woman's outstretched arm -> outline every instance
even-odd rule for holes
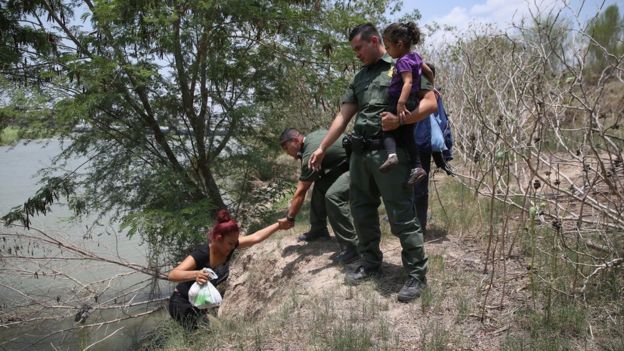
[[[239,237],[239,248],[246,248],[254,245],[258,243],[263,241],[274,233],[281,229],[288,229],[285,224],[280,224],[279,222],[270,225],[262,229],[261,229],[254,233],[249,235]]]

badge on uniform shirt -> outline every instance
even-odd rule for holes
[[[392,65],[387,74],[390,77],[392,77],[395,69],[395,67],[396,66]]]

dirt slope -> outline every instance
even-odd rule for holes
[[[498,350],[507,334],[514,331],[514,315],[519,309],[519,301],[526,301],[527,271],[521,262],[510,260],[506,262],[504,274],[502,265],[494,268],[495,275],[483,272],[485,253],[479,249],[478,239],[469,237],[461,238],[433,227],[426,239],[426,250],[429,257],[429,288],[420,299],[408,304],[398,303],[396,297],[406,277],[401,264],[401,250],[398,238],[385,234],[381,242],[384,255],[383,276],[355,287],[344,285],[344,272],[358,264],[344,267],[332,262],[337,246],[335,239],[309,243],[298,242],[296,238],[299,233],[294,231],[256,246],[240,254],[233,265],[225,300],[219,311],[220,318],[226,320],[243,320],[263,325],[261,339],[253,341],[261,350],[353,349],[364,348],[402,350],[431,349]],[[481,309],[487,294],[486,310]]]

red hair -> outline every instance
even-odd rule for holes
[[[232,219],[228,211],[224,209],[217,211],[216,218],[217,222],[211,230],[209,231],[208,236],[211,241],[214,240],[215,236],[219,234],[222,236],[224,236],[232,233],[239,232],[239,227],[237,222]]]

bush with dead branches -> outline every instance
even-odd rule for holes
[[[443,93],[454,129],[456,144],[456,163],[461,163],[459,180],[477,193],[491,200],[485,269],[492,273],[502,262],[521,253],[527,257],[533,304],[543,304],[550,318],[550,309],[557,297],[589,303],[590,298],[614,307],[624,294],[622,269],[624,260],[624,169],[622,153],[624,137],[621,127],[624,117],[624,57],[621,50],[610,52],[588,33],[584,24],[573,15],[577,13],[562,2],[551,10],[533,14],[505,33],[485,25],[474,29],[455,43],[433,53],[435,57],[448,58],[437,62],[444,88]],[[597,50],[601,50],[601,56],[608,57],[598,75],[586,73]],[[608,301],[601,300],[603,289],[611,289],[616,298]],[[624,318],[616,313],[620,324]]]
[[[121,256],[117,250],[104,250],[88,245],[91,241],[87,239],[81,244],[59,233],[50,233],[32,227],[28,230],[16,225],[0,228],[0,246],[0,286],[2,307],[0,311],[0,326],[3,330],[3,337],[0,345],[3,349],[21,347],[28,349],[45,345],[65,347],[69,345],[86,349],[112,336],[129,326],[121,322],[152,314],[162,309],[164,300],[158,287],[159,280],[167,279],[158,262],[150,262],[134,263]],[[37,333],[39,327],[43,332]]]

